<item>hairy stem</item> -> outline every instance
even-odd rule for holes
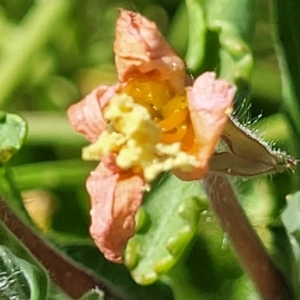
[[[73,263],[66,257],[60,254],[34,232],[24,224],[4,201],[0,198],[0,218],[15,236],[21,240],[21,241],[49,272],[51,279],[67,293],[73,299],[77,299],[85,294],[90,290],[96,287],[103,291],[105,300],[122,300],[123,298],[118,295],[106,281],[105,279],[99,278],[84,270],[79,266]]]
[[[270,258],[266,250],[258,236],[254,230],[240,205],[233,189],[227,177],[210,173],[204,180],[204,184],[212,206],[218,218],[222,228],[227,233],[232,245],[239,260],[245,271],[252,280],[256,288],[263,300],[290,300],[294,299],[292,292],[281,273]]]

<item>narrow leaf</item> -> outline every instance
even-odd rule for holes
[[[274,0],[274,7],[275,33],[280,47],[276,47],[283,59],[280,60],[282,71],[283,91],[285,104],[285,108],[292,124],[299,137],[300,134],[299,120],[300,102],[300,42],[299,35],[300,21],[299,17],[300,3],[298,0],[283,1],[279,0]]]
[[[186,0],[186,4],[187,8],[189,25],[189,34],[187,51],[185,59],[188,69],[194,72],[200,69],[204,56],[205,52],[206,34],[207,29],[205,19],[203,8],[198,0]]]

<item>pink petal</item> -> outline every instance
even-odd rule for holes
[[[207,171],[210,158],[213,153],[222,132],[228,119],[228,115],[231,111],[236,90],[237,89],[225,80],[217,80],[215,74],[207,72],[203,74],[195,80],[193,87],[186,88],[191,119],[195,134],[195,141],[199,150],[198,156],[200,164],[199,168],[190,173],[176,172],[176,175],[185,180],[190,180],[199,179],[203,177]]]
[[[87,181],[87,188],[92,200],[92,206],[91,213],[92,223],[90,228],[90,232],[96,244],[107,259],[117,263],[122,263],[122,254],[128,240],[134,235],[135,229],[135,224],[134,217],[138,208],[141,204],[142,199],[144,182],[143,179],[136,175],[128,178],[122,179],[121,174],[117,172],[118,168],[113,163],[113,159],[108,158],[101,162],[95,171],[93,171]]]
[[[104,107],[107,103],[116,93],[120,88],[120,84],[115,86],[100,86],[95,89],[82,100],[78,103],[74,104],[68,109],[67,113],[70,121],[75,130],[85,135],[91,142],[95,142],[102,131],[106,129],[107,125],[103,117],[102,111]]]
[[[137,77],[145,74],[150,77],[156,78],[160,80],[167,80],[177,92],[183,92],[185,68],[184,62],[176,55],[174,51],[159,31],[155,23],[150,21],[137,13],[124,10],[120,10],[120,15],[117,21],[116,34],[116,39],[114,45],[114,49],[116,56],[115,60],[120,82],[124,82],[133,77]]]

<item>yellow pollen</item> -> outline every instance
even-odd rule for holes
[[[131,96],[135,103],[139,104],[146,108],[154,122],[157,123],[162,130],[162,133],[160,142],[168,144],[171,144],[175,142],[180,142],[182,150],[187,151],[193,147],[194,143],[194,133],[190,118],[186,99],[186,95],[178,95],[173,92],[166,82],[156,81],[151,81],[148,79],[131,79],[126,85],[121,92],[121,94],[126,94]]]
[[[123,171],[126,176],[132,176],[129,174],[139,174],[143,176],[146,182],[150,182],[156,178],[159,173],[173,169],[190,170],[199,164],[196,157],[183,149],[182,141],[186,139],[188,133],[192,140],[187,142],[188,147],[193,146],[193,135],[191,129],[192,127],[189,120],[187,108],[176,107],[175,112],[159,122],[155,121],[147,106],[137,103],[133,97],[126,94],[122,94],[113,97],[106,106],[103,113],[104,117],[110,125],[99,137],[96,142],[83,149],[83,158],[87,160],[101,160],[102,156],[109,153],[116,153],[116,163]],[[156,104],[155,108],[160,111],[161,118],[164,107],[167,102],[161,105]],[[149,85],[148,92],[146,96],[150,99]],[[149,101],[148,104],[154,108],[153,103]],[[161,90],[165,96],[168,92]]]

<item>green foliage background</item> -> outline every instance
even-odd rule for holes
[[[3,159],[0,174],[0,194],[31,227],[32,223],[23,207],[20,192],[35,190],[46,192],[51,201],[44,217],[51,226],[40,233],[62,252],[106,279],[127,299],[168,299],[185,300],[259,299],[250,280],[240,268],[226,236],[219,227],[217,220],[211,211],[203,192],[196,188],[164,179],[161,187],[154,186],[153,193],[147,196],[143,209],[147,212],[146,218],[159,220],[149,230],[139,231],[126,251],[127,267],[108,263],[89,239],[89,200],[85,188],[85,179],[96,164],[81,161],[81,149],[87,142],[72,130],[66,117],[66,109],[99,84],[114,84],[116,79],[112,47],[117,8],[121,7],[139,12],[155,22],[176,50],[187,62],[187,70],[195,76],[206,70],[213,70],[239,87],[236,103],[236,117],[257,131],[266,140],[300,158],[300,54],[299,19],[297,15],[298,0],[285,1],[247,0],[168,0],[116,1],[94,0],[0,0],[0,110],[18,114],[26,120],[28,128],[27,139],[19,153],[7,162]],[[300,193],[294,193],[286,202],[286,196],[297,191],[300,183],[299,170],[251,180],[233,179],[242,204],[262,240],[279,267],[286,273],[297,294],[299,287],[299,231]],[[0,223],[0,283],[12,277],[12,284],[0,285],[0,299],[69,299],[67,295],[55,286],[45,270],[7,228],[4,221]],[[190,230],[186,236],[177,238],[175,255],[164,264],[159,274],[153,274],[153,265],[164,258],[166,249],[158,250],[155,255],[150,255],[156,246],[154,237],[164,244],[168,236],[175,237],[187,223]],[[21,120],[17,125],[0,122],[0,129],[10,127],[5,135],[16,138],[9,147],[1,132],[0,153],[9,149],[11,154],[19,150],[25,134],[18,135],[26,126]],[[198,215],[188,220],[172,213],[168,222],[164,222],[157,206],[165,213],[175,210],[181,205],[181,191],[188,198],[183,200],[187,211]],[[148,245],[145,251],[138,259],[134,258],[134,242]],[[168,197],[160,194],[162,189],[175,191]],[[102,299],[91,292],[83,299]],[[149,286],[142,286],[134,282],[131,276],[141,284],[156,282]],[[145,275],[146,280],[137,279],[136,273]],[[160,201],[170,201],[170,205],[159,206]],[[47,200],[38,196],[34,201],[40,203]],[[12,298],[13,293],[19,293],[19,298]]]

